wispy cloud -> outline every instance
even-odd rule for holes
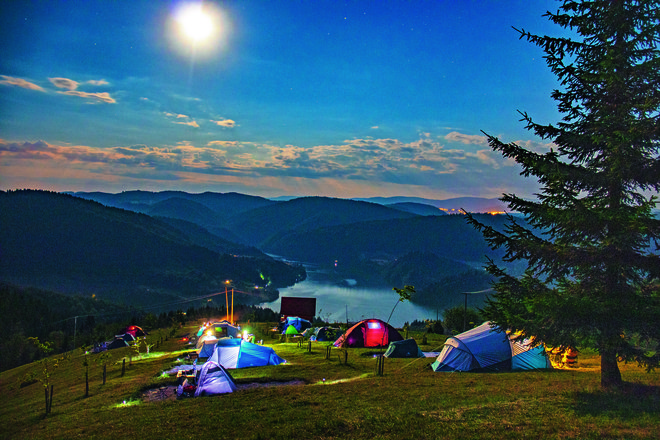
[[[98,86],[106,85],[110,85],[108,84],[110,83],[103,79],[99,80],[90,80],[85,83]]]
[[[14,86],[31,90],[41,91],[45,91],[45,89],[38,85],[24,79],[20,78],[12,77],[4,75],[0,75],[1,81],[0,79],[0,84],[8,86]]]
[[[116,103],[116,100],[111,97],[109,93],[105,92],[95,93],[91,93],[74,90],[70,90],[65,92],[57,92],[62,94],[71,96],[75,96],[88,99],[94,101],[108,103]]]
[[[190,126],[196,128],[200,127],[198,123],[188,115],[168,112],[164,112],[167,118],[171,120],[171,122],[177,124]]]
[[[58,88],[61,88],[66,89],[71,91],[76,90],[79,84],[79,83],[73,80],[66,78],[54,77],[56,78],[49,78],[49,81]]]
[[[480,145],[487,146],[487,137],[482,135],[469,135],[453,131],[444,136],[446,140],[452,142],[457,142],[465,144]]]
[[[218,120],[209,120],[212,122],[218,125],[219,126],[227,128],[233,128],[237,125],[235,121],[230,119],[222,119]]]
[[[116,103],[116,100],[107,92],[86,92],[77,90],[81,83],[68,78],[58,77],[54,77],[48,79],[55,87],[67,90],[65,91],[56,92],[64,95],[73,96],[87,99],[93,102],[112,103]],[[106,81],[102,80],[97,81],[92,80],[85,82],[88,84],[98,85],[102,84],[103,85],[108,84]]]

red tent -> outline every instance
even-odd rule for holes
[[[387,347],[390,342],[403,340],[403,338],[396,329],[384,321],[377,319],[368,319],[359,322],[350,328],[340,337],[335,341],[334,346],[339,347],[345,345],[347,347]]]
[[[133,325],[126,327],[123,331],[124,334],[127,333],[131,334],[134,338],[136,338],[140,336],[146,336],[146,332],[144,332],[140,327]]]

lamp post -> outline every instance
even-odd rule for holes
[[[475,292],[460,292],[465,296],[464,307],[463,332],[467,331],[466,330],[466,326],[467,322],[466,323],[467,311],[467,296]]]
[[[470,292],[461,292],[461,294],[465,295],[464,310],[464,320],[463,331],[466,331],[467,321],[466,323],[467,311],[467,299],[468,295],[485,293],[495,290],[492,288],[491,288],[483,290]]]

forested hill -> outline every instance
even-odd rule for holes
[[[321,197],[302,197],[264,207],[253,209],[242,214],[230,218],[225,226],[241,237],[244,243],[261,247],[266,241],[290,232],[297,234],[296,242],[290,242],[291,247],[300,244],[298,240],[309,242],[309,238],[304,235],[318,228],[339,225],[344,225],[348,228],[357,223],[373,220],[384,220],[419,217],[417,215],[378,204],[344,199]]]
[[[240,257],[219,253],[196,243],[196,239],[167,223],[143,214],[104,206],[98,203],[64,194],[42,191],[23,190],[19,191],[0,192],[0,280],[18,284],[47,288],[58,292],[78,293],[131,304],[148,304],[156,301],[210,293],[224,289],[226,279],[230,279],[237,285],[250,286],[270,284],[270,289],[260,289],[241,299],[247,302],[258,302],[277,295],[273,288],[291,285],[304,277],[304,270],[263,256]]]
[[[407,218],[368,221],[346,225],[327,226],[305,231],[289,231],[273,237],[262,245],[262,249],[273,254],[284,255],[290,258],[320,264],[326,264],[337,259],[343,263],[362,259],[376,259],[391,260],[409,253],[419,251],[428,251],[444,257],[463,262],[484,263],[486,256],[496,259],[500,259],[502,252],[491,251],[479,231],[468,224],[463,215],[446,215],[444,216],[415,216]],[[501,230],[507,217],[484,214],[475,216],[485,223]]]

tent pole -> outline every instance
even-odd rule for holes
[[[231,312],[231,322],[233,326],[234,320],[234,290],[233,287],[231,291],[232,295]]]

